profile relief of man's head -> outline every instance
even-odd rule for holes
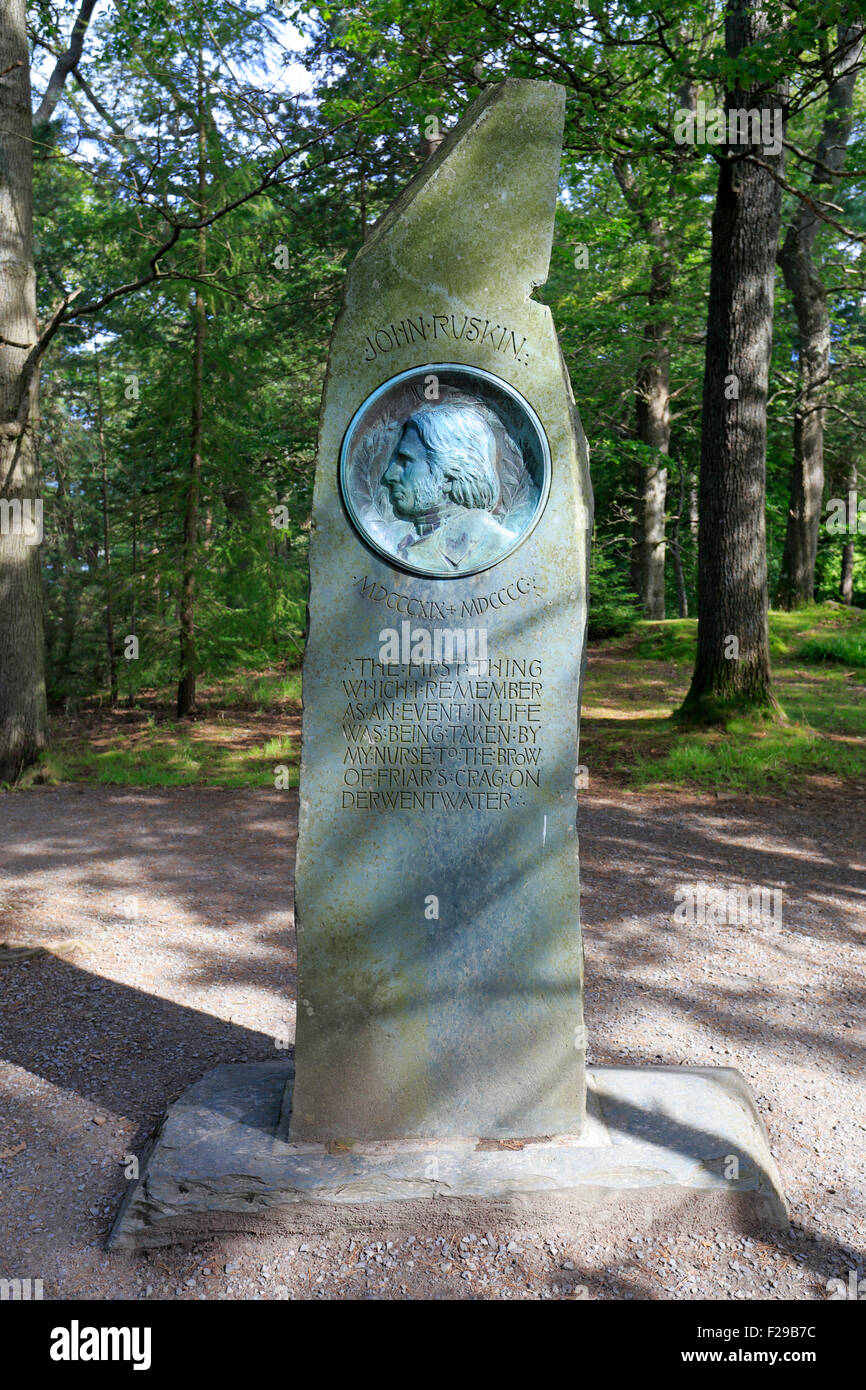
[[[419,409],[407,420],[396,448],[383,475],[395,512],[402,517],[417,518],[449,504],[473,510],[492,511],[499,498],[500,486],[495,464],[497,448],[493,431],[484,416],[470,405],[444,403],[438,406]]]

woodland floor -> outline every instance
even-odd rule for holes
[[[125,1188],[124,1156],[137,1153],[170,1100],[217,1062],[273,1057],[293,1037],[295,960],[290,889],[298,794],[267,789],[39,787],[0,798],[4,849],[0,941],[43,947],[43,954],[0,965],[3,1054],[0,1108],[0,1277],[43,1278],[46,1298],[381,1298],[824,1299],[829,1277],[863,1276],[864,1179],[862,934],[866,901],[866,794],[851,788],[774,798],[622,792],[596,777],[581,800],[580,823],[590,1061],[737,1066],[754,1089],[785,1184],[794,1225],[776,1239],[686,1224],[631,1229],[601,1220],[594,1240],[513,1224],[496,1231],[471,1230],[446,1216],[409,1234],[301,1241],[282,1234],[221,1238],[136,1256],[104,1253],[103,1241]],[[696,881],[782,888],[784,921],[750,928],[679,926],[672,920],[675,886]]]
[[[591,783],[599,777],[623,789],[778,793],[866,788],[866,614],[838,605],[823,605],[797,613],[770,613],[770,633],[775,687],[786,717],[785,724],[735,719],[722,729],[682,728],[669,718],[686,694],[694,663],[696,624],[693,619],[641,624],[625,636],[591,645],[583,699],[581,756]],[[274,787],[276,770],[281,770],[282,784],[297,785],[300,738],[300,672],[284,665],[200,683],[198,717],[180,722],[174,716],[169,689],[139,689],[116,710],[94,699],[70,706],[53,720],[51,753],[28,781],[133,786]],[[801,652],[810,641],[824,644],[834,659],[805,661]],[[121,671],[121,696],[128,672]]]
[[[42,1278],[47,1298],[381,1298],[824,1299],[829,1278],[862,1277],[866,1231],[863,932],[866,919],[866,668],[798,662],[797,643],[814,631],[832,643],[858,615],[828,613],[771,619],[777,684],[792,724],[782,729],[751,726],[698,734],[679,731],[666,717],[687,688],[695,624],[654,624],[592,649],[586,684],[581,759],[588,769],[579,818],[590,1062],[736,1066],[754,1089],[781,1173],[794,1224],[777,1238],[685,1223],[639,1227],[601,1219],[591,1238],[511,1221],[500,1230],[470,1230],[446,1215],[409,1233],[301,1240],[284,1235],[225,1237],[137,1256],[105,1253],[103,1242],[125,1190],[125,1156],[138,1154],[168,1104],[217,1062],[273,1058],[294,1039],[296,962],[290,895],[298,792],[274,789],[275,768],[296,776],[299,720],[297,673],[257,672],[203,691],[201,718],[178,726],[158,692],[139,692],[134,708],[114,712],[87,705],[56,721],[54,749],[39,775],[46,783],[1,793],[0,944],[0,1002],[0,1277]],[[782,923],[688,927],[673,919],[678,884],[781,889]]]

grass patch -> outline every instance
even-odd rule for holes
[[[772,610],[769,615],[769,642],[772,660],[794,657],[847,661],[851,664],[866,665],[866,621],[861,610],[830,603],[812,606],[791,612]],[[694,665],[697,646],[697,618],[639,622],[631,653],[642,660],[674,662]],[[825,649],[829,652],[852,652],[860,654],[860,662],[851,661],[847,656],[822,656]]]
[[[789,721],[785,726],[755,715],[729,719],[723,727],[700,728],[681,724],[671,718],[687,692],[695,659],[696,620],[642,623],[637,633],[592,648],[585,686],[581,760],[591,771],[627,787],[707,791],[732,790],[758,793],[789,790],[808,780],[861,785],[866,779],[866,683],[860,683],[852,663],[806,661],[802,650],[812,641],[843,644],[863,627],[863,614],[833,605],[822,605],[792,613],[771,612],[770,626],[775,694]]]
[[[286,672],[269,672],[249,671],[237,673],[220,681],[209,682],[202,690],[202,699],[208,705],[212,704],[221,708],[266,707],[279,706],[299,702],[301,697],[301,670]]]
[[[675,619],[662,622],[651,622],[643,621],[638,625],[639,639],[633,648],[633,655],[643,660],[660,661],[694,664],[696,653],[697,619]]]
[[[274,786],[277,768],[287,769],[285,785],[298,785],[300,711],[297,703],[290,709],[271,708],[243,714],[231,707],[208,713],[191,722],[177,720],[166,714],[138,710],[96,711],[75,722],[55,721],[50,759],[51,776],[36,779],[107,785],[150,786]]]
[[[853,669],[866,669],[866,623],[862,623],[845,631],[809,638],[803,641],[799,650],[800,657],[806,661],[839,663]]]
[[[299,765],[301,673],[283,662],[273,668],[237,671],[226,677],[203,679],[198,683],[197,716],[189,721],[174,717],[174,688],[140,690],[134,706],[111,709],[99,700],[84,702],[71,713],[51,719],[51,750],[19,784],[74,782],[101,785],[154,786],[275,786],[276,769],[286,768],[284,785],[297,786]]]
[[[52,756],[55,773],[52,780],[107,785],[150,786],[275,786],[275,767],[284,766],[288,769],[287,786],[298,786],[298,758],[296,741],[287,735],[267,739],[260,743],[246,741],[240,746],[208,738],[207,730],[197,731],[192,737],[180,727],[167,722],[131,742],[126,734],[120,734],[114,746],[104,747],[104,740],[91,744],[60,741]]]
[[[711,738],[692,735],[687,739],[674,739],[664,756],[652,758],[637,755],[630,769],[623,769],[636,787],[667,787],[754,792],[784,791],[801,784],[804,777],[840,778],[846,781],[866,780],[866,747],[851,740],[832,740],[812,729],[797,727],[765,733],[766,725],[744,729],[744,721],[736,721],[740,728],[728,727],[724,733]]]

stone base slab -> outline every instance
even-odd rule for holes
[[[471,1222],[534,1214],[537,1219],[598,1221],[598,1208],[617,1208],[636,1225],[687,1211],[693,1221],[785,1227],[789,1216],[763,1123],[745,1079],[735,1069],[698,1067],[596,1067],[588,1069],[587,1122],[581,1134],[504,1140],[480,1137],[328,1143],[287,1143],[293,1076],[292,1062],[281,1061],[217,1066],[184,1093],[167,1112],[142,1162],[140,1177],[127,1194],[108,1239],[109,1249],[138,1249],[236,1231],[261,1231],[274,1226],[302,1233],[409,1225],[462,1216]]]

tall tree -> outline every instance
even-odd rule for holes
[[[0,243],[4,248],[0,277],[0,782],[13,780],[47,743],[47,713],[40,556],[33,531],[22,525],[22,511],[31,516],[41,502],[39,469],[35,435],[38,418],[38,384],[40,359],[60,320],[52,315],[40,333],[37,326],[32,220],[33,153],[33,115],[31,105],[30,61],[24,0],[0,0]],[[41,123],[50,120],[66,79],[78,63],[95,0],[83,0],[74,22],[69,47],[58,57],[37,114]]]
[[[46,744],[47,728],[39,548],[22,523],[22,513],[33,516],[40,490],[34,433],[38,367],[35,280],[32,231],[32,122],[29,59],[24,0],[2,0],[0,7],[0,243],[4,249],[0,277],[0,781],[13,780]]]
[[[643,331],[644,343],[635,384],[635,415],[637,438],[653,452],[649,461],[640,457],[636,470],[636,517],[631,569],[632,583],[646,618],[661,621],[665,616],[665,535],[667,476],[666,459],[669,451],[671,427],[670,408],[671,325],[669,320],[673,273],[669,231],[665,218],[646,192],[641,192],[634,172],[620,159],[614,159],[613,167],[625,199],[652,251],[646,316]]]
[[[703,391],[700,491],[697,660],[682,713],[691,717],[717,719],[733,708],[766,709],[774,706],[770,675],[765,505],[766,493],[766,410],[772,342],[776,249],[781,217],[781,187],[774,175],[781,173],[783,150],[769,155],[750,128],[751,144],[739,144],[741,126],[721,157],[713,219],[706,355]],[[736,78],[726,100],[729,141],[731,116],[739,112],[768,112],[770,124],[784,103],[777,83],[767,77],[759,46],[771,29],[764,0],[728,0],[724,44]],[[764,70],[757,85],[748,84],[744,73]]]
[[[183,543],[182,580],[179,610],[180,634],[180,673],[177,695],[177,713],[179,718],[192,714],[195,708],[197,667],[195,633],[195,608],[198,555],[198,523],[201,483],[204,409],[204,351],[207,320],[203,286],[207,270],[207,229],[201,224],[198,233],[197,262],[197,281],[194,292],[193,313],[194,324],[191,381],[191,418],[189,475],[187,480]],[[208,119],[205,99],[203,37],[200,31],[196,75],[197,174],[198,215],[203,225],[207,210],[207,149]]]
[[[117,659],[114,636],[114,599],[112,581],[111,555],[110,511],[108,477],[108,459],[105,436],[104,405],[100,364],[98,354],[95,361],[97,409],[97,438],[99,451],[103,540],[103,557],[105,596],[105,633],[110,705],[114,708],[118,700]]]
[[[816,554],[824,485],[824,443],[825,409],[830,372],[831,326],[827,292],[814,254],[817,234],[822,224],[815,202],[822,188],[835,183],[843,165],[851,129],[854,87],[864,39],[864,20],[859,18],[849,25],[839,25],[837,46],[826,58],[827,82],[827,105],[809,188],[813,198],[800,201],[778,256],[786,284],[792,293],[798,331],[798,365],[799,385],[794,410],[790,499],[777,600],[781,607],[794,609],[814,600]]]
[[[259,61],[264,41],[276,43],[269,26],[279,13],[269,0],[253,0],[244,8],[226,0],[183,0],[169,7],[130,7],[116,0],[98,31],[102,46],[97,69],[108,76],[109,90],[78,71],[95,0],[82,0],[72,20],[68,43],[60,36],[53,6],[38,6],[36,43],[54,59],[34,132],[31,127],[29,54],[23,0],[0,0],[0,231],[5,243],[0,275],[0,567],[0,781],[13,779],[44,748],[47,738],[43,623],[38,549],[13,521],[21,503],[38,497],[38,466],[34,443],[39,363],[60,328],[74,321],[104,333],[106,318],[126,296],[199,280],[196,253],[202,234],[223,219],[241,219],[270,193],[306,183],[321,169],[344,162],[352,131],[393,98],[386,86],[369,102],[363,93],[333,130],[293,96],[268,81],[260,91],[238,69]],[[120,209],[117,236],[81,275],[83,261],[64,246],[64,260],[75,268],[67,280],[64,264],[48,276],[56,300],[37,329],[32,246],[32,161],[34,137],[37,150],[84,172],[92,208],[98,208],[109,185]],[[195,24],[202,23],[213,62],[206,78],[221,100],[220,132],[232,130],[230,165],[222,174],[219,197],[198,213],[193,181],[183,182],[188,166],[183,125],[190,112],[188,73],[178,55]],[[77,84],[72,136],[65,149],[66,126],[54,116],[70,74]]]

